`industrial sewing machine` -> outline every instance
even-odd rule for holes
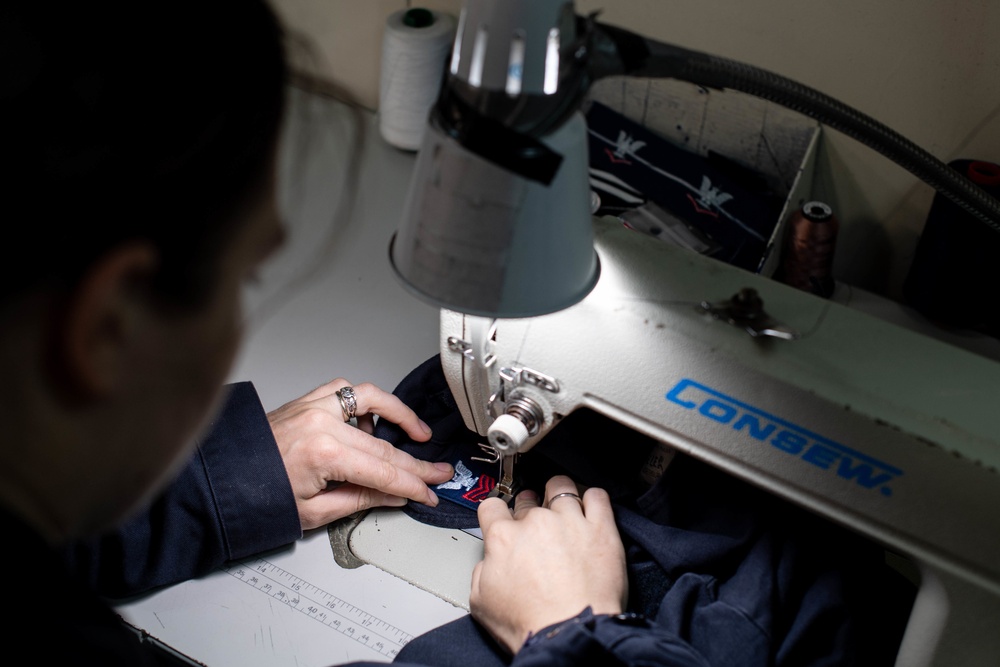
[[[395,236],[390,254],[398,274],[415,293],[441,306],[441,351],[444,370],[468,427],[486,437],[503,461],[498,494],[510,494],[517,454],[544,444],[544,436],[566,415],[585,407],[755,484],[872,539],[915,564],[921,581],[897,665],[994,665],[1000,657],[1000,432],[997,428],[1000,364],[748,272],[642,236],[611,220],[590,218],[578,102],[593,80],[611,74],[678,77],[704,85],[740,88],[810,114],[895,159],[999,231],[999,205],[891,131],[824,96],[705,55],[658,44],[574,15],[569,3],[472,0],[464,7],[448,79],[425,139],[410,200],[411,217]]]
[[[553,314],[530,318],[491,320],[443,310],[441,321],[443,367],[467,425],[510,454],[543,445],[546,432],[573,410],[589,408],[862,533],[920,566],[921,585],[897,665],[992,665],[1000,655],[1000,514],[995,509],[1000,501],[1000,444],[995,423],[1000,364],[761,277],[753,276],[682,249],[649,240],[615,222],[597,221],[596,245],[601,263],[601,280],[583,302]],[[474,353],[477,339],[484,340],[484,358]]]

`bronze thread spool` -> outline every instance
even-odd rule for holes
[[[790,220],[783,262],[783,282],[799,289],[827,298],[833,293],[834,285],[832,274],[832,265],[839,224],[829,205],[818,201],[809,201]]]

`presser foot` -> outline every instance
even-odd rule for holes
[[[490,497],[500,497],[508,506],[512,505],[515,497],[522,488],[514,473],[514,464],[517,454],[509,456],[502,456],[500,459],[501,468],[497,483],[487,496]]]
[[[517,494],[521,489],[516,483],[507,483],[499,482],[490,492],[487,497],[500,497],[509,506],[513,505],[514,499]]]

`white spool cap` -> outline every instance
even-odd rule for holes
[[[488,427],[487,436],[490,444],[501,453],[515,453],[521,450],[529,436],[527,428],[519,418],[510,414],[502,414]]]
[[[420,147],[430,110],[438,95],[454,40],[456,21],[450,14],[421,8],[412,8],[395,12],[388,17],[383,34],[379,102],[379,127],[382,137],[390,144],[405,150],[416,151]]]

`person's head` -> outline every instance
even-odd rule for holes
[[[177,0],[167,3],[25,2],[0,8],[0,186],[4,236],[0,266],[0,413],[8,429],[0,448],[0,501],[29,517],[54,539],[96,530],[120,518],[168,476],[208,414],[235,353],[239,335],[240,285],[281,238],[275,200],[276,146],[284,104],[285,63],[280,25],[264,0]]]

